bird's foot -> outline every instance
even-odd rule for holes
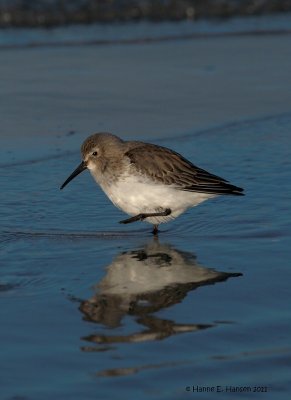
[[[145,214],[139,214],[137,215],[132,217],[124,220],[119,221],[120,224],[126,224],[142,220],[143,220],[145,217],[146,219]]]
[[[149,217],[153,217],[166,216],[171,214],[171,209],[166,208],[164,211],[155,213],[141,213],[137,215],[127,219],[120,221],[119,222],[119,223],[126,224],[138,221],[142,221],[147,218]],[[157,226],[156,224],[153,232],[158,231]]]

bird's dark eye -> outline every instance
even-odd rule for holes
[[[91,154],[94,156],[98,156],[96,155],[98,154],[97,151],[95,151]]]

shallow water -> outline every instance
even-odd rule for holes
[[[150,233],[150,226],[144,223],[122,226],[117,222],[125,216],[112,205],[85,171],[61,193],[58,187],[79,162],[79,153],[64,153],[57,157],[41,157],[36,154],[24,162],[6,161],[0,168],[1,190],[0,214],[2,223],[0,236],[1,256],[0,282],[1,320],[1,399],[111,399],[124,398],[157,399],[197,398],[197,392],[185,393],[197,386],[226,388],[230,386],[247,387],[247,393],[224,392],[220,398],[259,398],[253,387],[262,387],[266,391],[261,397],[265,399],[286,399],[290,388],[290,309],[289,305],[290,259],[290,142],[291,114],[226,125],[183,137],[159,140],[159,144],[174,148],[203,168],[222,176],[237,185],[245,188],[246,197],[223,197],[206,202],[172,222],[161,227],[159,239],[155,240]],[[201,393],[199,398],[214,399],[219,393]]]

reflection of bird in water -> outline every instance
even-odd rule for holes
[[[138,323],[149,328],[145,331],[125,336],[111,336],[93,335],[84,339],[97,343],[127,342],[160,339],[176,333],[191,331],[212,326],[212,324],[201,325],[197,324],[177,324],[173,321],[165,320],[152,316],[152,313],[180,302],[186,296],[187,292],[203,285],[207,285],[226,280],[230,277],[236,277],[242,275],[238,273],[230,273],[220,272],[200,266],[193,254],[178,251],[168,245],[162,244],[155,240],[142,249],[119,254],[107,268],[107,274],[96,286],[96,294],[90,299],[81,302],[80,309],[88,321],[100,323],[112,328],[118,327],[123,317],[127,315],[132,315],[136,317]]]

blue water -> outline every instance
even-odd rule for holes
[[[211,399],[219,397],[219,393],[188,393],[186,387],[198,386],[249,387],[251,391],[241,393],[223,392],[221,398],[287,399],[290,392],[290,232],[290,149],[291,113],[217,127],[177,138],[155,140],[160,144],[173,148],[200,166],[225,178],[245,189],[246,197],[224,197],[206,202],[169,224],[162,226],[158,241],[151,236],[150,226],[142,222],[122,227],[117,222],[125,216],[112,205],[86,172],[79,176],[63,192],[58,187],[81,160],[78,151],[68,154],[65,149],[58,157],[41,157],[32,149],[29,160],[17,162],[7,159],[0,169],[1,191],[0,213],[1,219],[0,243],[1,249],[0,287],[1,399],[28,399],[32,400],[61,399],[158,399],[194,398]],[[255,387],[262,387],[264,394],[254,393]],[[72,137],[67,136],[68,147]]]

